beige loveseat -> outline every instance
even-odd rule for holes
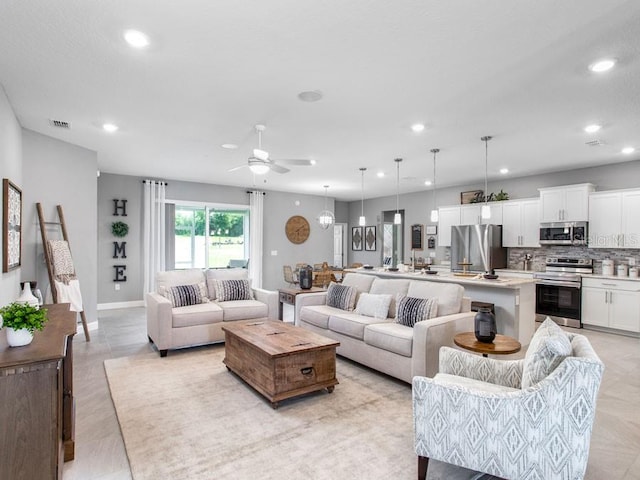
[[[453,346],[453,336],[460,332],[473,331],[473,320],[475,313],[470,311],[470,299],[464,296],[464,289],[461,285],[420,280],[386,279],[358,273],[347,273],[341,285],[352,286],[357,290],[356,305],[362,293],[378,294],[391,294],[393,298],[385,319],[377,318],[327,305],[327,292],[301,294],[296,297],[295,324],[339,341],[338,354],[409,383],[415,375],[433,377],[438,371],[440,346]],[[396,294],[425,299],[437,298],[438,312],[436,317],[416,323],[412,328],[395,322],[396,308]]]
[[[168,350],[224,341],[224,333],[221,329],[225,322],[256,319],[278,319],[278,292],[255,288],[251,289],[252,299],[221,301],[216,294],[216,280],[248,280],[248,269],[211,269],[207,270],[193,269],[158,272],[156,279],[157,291],[146,295],[147,329],[149,340],[155,344],[163,358]],[[201,285],[203,302],[182,306],[173,306],[171,296],[166,293],[171,287]]]

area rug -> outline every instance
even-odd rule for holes
[[[133,478],[137,480],[178,479],[339,479],[343,478],[384,479],[414,479],[417,475],[417,460],[413,446],[412,403],[410,386],[344,359],[337,359],[337,376],[340,383],[332,394],[322,391],[281,402],[277,410],[272,409],[269,403],[223,365],[224,345],[206,347],[172,352],[165,358],[150,354],[106,360],[105,370],[124,440]],[[491,477],[431,460],[428,479],[466,480]]]

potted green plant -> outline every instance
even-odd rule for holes
[[[36,330],[42,330],[47,319],[47,313],[46,309],[41,309],[36,306],[18,302],[14,302],[4,307],[0,308],[0,314],[2,318],[2,326],[7,328],[7,342],[11,347],[27,345],[33,340],[33,332]]]

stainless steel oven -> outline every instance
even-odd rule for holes
[[[545,272],[536,273],[534,277],[536,281],[536,321],[543,321],[548,317],[560,324],[566,326],[581,328],[581,292],[582,274],[593,274],[592,259],[561,258],[551,257],[547,259]]]

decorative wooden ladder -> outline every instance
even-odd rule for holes
[[[44,215],[41,203],[36,204],[40,228],[44,254],[53,301],[54,303],[58,303],[58,294],[55,283],[55,277],[52,254],[50,250],[46,230],[46,225],[51,224],[56,225],[60,225],[62,232],[63,238],[67,243],[69,250],[71,249],[65,222],[63,211],[61,205],[57,205],[57,211],[60,222],[45,222]],[[86,341],[90,341],[90,337],[84,309],[78,313],[80,313],[82,325]]]

